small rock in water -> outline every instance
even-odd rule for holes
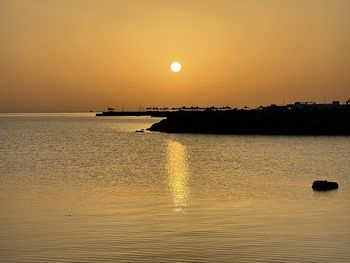
[[[315,191],[326,191],[333,190],[338,188],[338,183],[334,182],[330,182],[326,180],[316,180],[318,181],[314,181],[312,185],[312,189]]]

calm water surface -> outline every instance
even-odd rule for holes
[[[90,114],[1,114],[0,119],[0,262],[350,262],[350,137],[296,137],[228,136],[150,133],[134,133],[136,129],[146,128],[160,119],[145,117],[132,118],[126,117],[97,118]],[[311,184],[314,179],[336,180],[341,186],[338,190],[320,194],[311,190]]]

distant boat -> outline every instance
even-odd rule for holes
[[[144,129],[139,129],[141,130],[137,130],[134,132],[139,132],[143,133],[144,131]]]

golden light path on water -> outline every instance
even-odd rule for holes
[[[169,188],[171,192],[173,200],[174,211],[179,212],[184,212],[186,207],[187,199],[189,192],[188,186],[189,172],[187,158],[186,148],[179,142],[172,140],[167,141],[168,147],[168,156],[167,167]]]

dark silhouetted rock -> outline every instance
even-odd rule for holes
[[[318,180],[313,182],[312,189],[315,191],[326,191],[333,190],[338,188],[338,183],[334,182],[330,182],[326,180],[322,181],[323,180]]]
[[[167,118],[153,125],[148,129],[151,131],[156,131],[172,133],[192,133],[215,134],[263,135],[335,135],[350,136],[350,107],[342,107],[338,109],[313,109],[309,110],[305,109],[288,109],[286,106],[281,108],[276,106],[262,109],[242,110],[235,109],[231,110],[179,111],[174,112],[166,116]]]

